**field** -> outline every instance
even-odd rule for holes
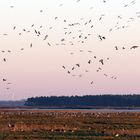
[[[45,140],[49,139],[54,140],[140,140],[140,113],[102,113],[90,111],[79,111],[81,110],[74,111],[70,110],[54,111],[53,110],[47,111],[37,110],[39,111],[31,110],[23,110],[17,111],[5,109],[1,109],[0,112],[0,140],[15,140],[13,139],[22,140]]]

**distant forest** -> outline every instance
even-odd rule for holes
[[[60,96],[42,97],[36,97],[28,98],[25,103],[25,106],[41,106],[58,107],[64,107],[69,108],[67,107],[74,108],[92,107],[140,107],[140,95],[89,95],[85,96]]]

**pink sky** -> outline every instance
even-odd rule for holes
[[[0,99],[2,100],[21,99],[33,96],[67,95],[106,94],[110,93],[115,94],[121,94],[140,93],[140,68],[139,64],[140,56],[140,48],[134,49],[129,49],[133,46],[140,46],[139,36],[140,32],[139,24],[140,24],[139,12],[140,1],[136,0],[134,2],[131,0],[108,0],[104,4],[102,0],[82,0],[77,3],[76,0],[67,1],[49,0],[6,0],[4,1],[0,1],[0,15],[1,19],[0,34],[0,51],[5,50],[5,53],[0,52],[0,75],[1,79],[0,94]],[[102,35],[107,38],[101,42],[97,35]],[[39,37],[35,34],[34,30],[40,31],[42,33]],[[70,74],[66,73],[74,66],[76,69]],[[67,26],[73,23],[80,23],[80,25],[76,25],[72,27]],[[104,59],[105,65],[102,66],[99,60]],[[45,34],[48,34],[48,38],[44,41],[43,41]],[[103,68],[100,72],[96,72],[99,67]],[[81,67],[79,68],[75,66],[78,62]],[[114,28],[112,32],[108,32],[110,28]],[[66,38],[64,42],[60,42],[62,38]],[[115,46],[118,46],[119,50],[115,51]],[[8,80],[5,82],[1,81],[4,78]],[[86,25],[83,24],[90,21],[91,18],[91,22]],[[30,43],[32,43],[34,47],[30,48]],[[6,58],[7,62],[3,62],[3,58]],[[98,19],[103,15],[101,22]],[[113,76],[118,78],[116,79],[109,78]],[[89,59],[92,61],[90,65],[88,63]],[[125,25],[125,30],[120,28]],[[83,38],[88,35],[88,40]],[[82,39],[79,39],[79,35],[82,35]],[[7,85],[8,81],[13,84]],[[11,53],[8,53],[7,50],[11,50]],[[64,65],[66,69],[61,68]],[[43,13],[39,11],[43,9]],[[118,20],[118,16],[122,18]],[[30,26],[34,23],[34,27]],[[26,32],[22,31],[26,28]],[[84,40],[84,44],[80,42]],[[74,45],[70,45],[72,41]],[[125,50],[121,49],[125,46]],[[25,48],[22,52],[21,48]],[[88,53],[89,49],[92,53]],[[93,58],[97,55],[97,59]],[[107,77],[103,75],[107,73]],[[82,74],[82,78],[78,76]],[[9,86],[9,90],[5,89]],[[78,51],[83,49],[83,52]],[[91,80],[94,83],[91,85]],[[54,20],[56,16],[58,19]],[[12,29],[16,26],[15,30]],[[123,5],[129,5],[126,7]],[[12,8],[9,6],[15,6]],[[66,45],[60,44],[65,43]],[[72,51],[73,55],[70,54]],[[51,46],[48,45],[49,42]]]

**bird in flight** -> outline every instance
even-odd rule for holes
[[[59,7],[63,6],[63,4],[60,4]]]
[[[70,71],[68,71],[68,74],[70,74]]]
[[[106,39],[106,37],[104,36],[98,35],[98,36],[101,41]]]
[[[105,74],[103,75],[106,77],[109,75]]]
[[[129,49],[135,49],[139,47],[140,46],[133,46]]]
[[[92,85],[94,82],[92,80],[90,84]]]
[[[48,41],[48,46],[52,46],[51,45]]]
[[[80,2],[80,0],[75,1],[78,2]]]
[[[74,68],[76,67],[72,67],[72,70],[76,69]]]
[[[59,18],[57,17],[55,17],[55,20]]]
[[[8,81],[4,78],[3,78],[3,82]]]
[[[48,36],[49,35],[45,35],[44,39],[42,40],[46,40]]]
[[[14,8],[14,6],[10,6],[10,8]]]
[[[3,58],[3,61],[6,62],[6,58]]]
[[[104,15],[105,14],[102,14],[99,19],[99,21],[102,20],[102,19]]]
[[[115,49],[118,50],[118,48],[119,47],[115,46]]]
[[[12,51],[10,50],[6,51],[10,53]]]
[[[63,66],[61,67],[65,69],[67,67]]]
[[[103,59],[100,59],[99,62],[101,62],[102,65],[104,65]]]
[[[89,59],[88,64],[91,64],[91,60],[90,61]]]
[[[30,45],[30,48],[32,48],[32,42]]]
[[[14,31],[16,28],[16,26],[14,26],[13,29]]]
[[[77,67],[80,67],[80,64],[76,64]]]

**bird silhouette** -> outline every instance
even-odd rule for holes
[[[32,42],[30,45],[30,48],[32,48]]]
[[[63,37],[61,40],[62,42],[66,40],[64,39]]]
[[[92,28],[95,26],[91,25],[91,29]]]
[[[8,81],[7,85],[13,84],[9,82]]]
[[[98,35],[98,36],[101,41],[106,39],[106,37],[104,36]]]
[[[10,50],[6,51],[10,53],[12,51]]]
[[[7,81],[4,77],[3,80],[2,78],[3,82]]]
[[[77,67],[80,67],[80,64],[76,64]]]
[[[91,64],[91,60],[90,61],[89,59],[88,64]]]
[[[99,21],[102,20],[102,19],[104,15],[102,14],[99,19]]]
[[[68,71],[68,74],[70,74],[70,71]]]
[[[65,69],[67,67],[63,66],[61,67]]]
[[[135,49],[139,47],[140,46],[133,46],[129,49]]]
[[[57,17],[54,18],[55,20],[59,18]]]
[[[76,69],[74,68],[76,67],[72,67],[72,70]]]
[[[90,82],[91,86],[94,82],[92,81]]]
[[[46,40],[48,36],[49,35],[45,35],[44,39],[42,40]]]
[[[14,31],[16,28],[16,26],[14,26],[13,29]]]
[[[51,45],[48,41],[48,46],[52,46]]]
[[[63,4],[60,4],[59,7],[63,6]]]
[[[104,65],[103,59],[100,59],[99,62],[101,62],[102,65]]]
[[[92,51],[87,51],[90,53],[92,53]]]
[[[119,47],[115,46],[115,49],[118,50],[118,48]]]
[[[3,58],[3,61],[6,62],[6,58]]]

